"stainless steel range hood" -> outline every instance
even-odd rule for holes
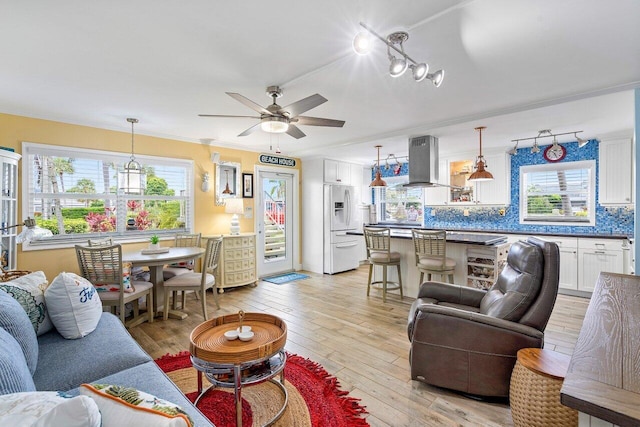
[[[439,172],[438,145],[438,138],[430,135],[410,138],[409,143],[409,182],[403,186],[414,187],[427,187],[438,186]]]

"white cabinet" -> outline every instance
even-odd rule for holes
[[[600,272],[624,273],[624,253],[623,251],[626,241],[607,239],[588,239],[579,239],[578,248],[578,290],[592,292],[594,288]]]
[[[603,205],[623,205],[633,203],[633,148],[631,139],[620,139],[616,140],[601,141],[599,144],[599,203]]]
[[[578,290],[578,238],[563,237],[561,238],[554,237],[553,241],[559,246],[560,262],[559,287],[563,289]]]
[[[5,150],[0,150],[0,168],[1,172],[0,191],[0,201],[2,228],[12,226],[18,224],[17,213],[17,183],[18,165],[21,155]],[[15,270],[17,265],[16,258],[17,251],[16,246],[16,235],[20,231],[17,227],[13,227],[0,231],[1,235],[0,241],[1,245],[0,254],[0,267],[4,270]]]
[[[472,153],[439,159],[439,176],[438,183],[444,186],[425,188],[426,206],[439,206],[446,205],[450,206],[473,205],[507,205],[511,204],[510,184],[511,180],[510,157],[506,152],[485,155],[487,170],[494,176],[494,180],[475,182],[467,180],[472,173],[476,154]]]
[[[344,162],[328,159],[324,159],[324,183],[330,183],[347,185],[351,185],[351,163]]]
[[[500,245],[487,247],[475,246],[467,248],[467,286],[482,289],[489,289],[497,278],[500,272],[504,267],[510,245],[508,242]]]
[[[511,201],[510,188],[511,177],[510,170],[510,156],[506,153],[497,153],[499,154],[487,155],[485,157],[487,170],[493,175],[494,179],[490,181],[481,181],[476,183],[476,203],[483,205],[510,205]]]
[[[255,233],[242,233],[239,235],[224,235],[218,266],[216,270],[216,286],[221,294],[225,288],[241,286],[256,283],[257,279],[256,246]]]

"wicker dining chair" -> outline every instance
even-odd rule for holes
[[[218,267],[218,263],[222,242],[222,238],[208,238],[201,272],[191,272],[176,276],[164,282],[164,304],[168,307],[169,295],[171,292],[176,297],[175,291],[195,291],[201,293],[200,298],[204,319],[208,321],[208,316],[206,304],[206,290],[212,287],[215,304],[217,308],[220,308],[217,292],[215,288],[215,271]],[[163,311],[164,320],[168,320],[168,310]]]
[[[424,274],[427,273],[427,281],[432,281],[432,274],[439,274],[442,281],[447,276],[449,284],[454,282],[454,274],[456,263],[454,259],[446,257],[446,231],[442,230],[431,230],[413,229],[412,232],[416,261],[416,265],[420,273],[419,285],[424,282]]]
[[[99,292],[99,294],[103,307],[107,307],[112,311],[117,308],[119,312],[120,319],[125,326],[132,327],[146,321],[153,322],[153,284],[149,282],[132,280],[130,274],[131,266],[123,267],[121,244],[106,246],[86,246],[76,245],[75,249],[81,276],[87,279],[95,286],[112,286],[118,290]],[[125,322],[125,304],[131,302],[133,306],[133,318]],[[142,297],[146,297],[147,314],[140,314],[138,300]],[[132,285],[132,292],[125,292],[125,274],[129,275],[128,279]]]
[[[168,280],[176,276],[192,272],[195,265],[195,259],[168,265],[163,268],[163,280]],[[201,243],[201,233],[177,233],[174,242],[174,247],[200,247]],[[172,303],[172,308],[177,310],[177,292],[173,294]],[[182,308],[185,308],[186,292],[182,292],[181,299]],[[199,293],[197,290],[195,293],[197,299],[199,299]]]

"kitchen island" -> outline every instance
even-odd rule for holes
[[[454,259],[456,263],[454,274],[454,283],[485,289],[491,286],[505,262],[510,243],[506,242],[508,237],[494,234],[484,234],[457,232],[447,232],[447,257]],[[399,252],[402,258],[400,266],[402,277],[404,295],[414,298],[418,295],[420,274],[417,268],[411,230],[406,228],[391,228],[391,250]],[[397,281],[397,274],[395,269],[389,269],[389,281]],[[375,280],[380,280],[381,272],[374,268]],[[362,236],[363,232],[353,231],[347,234]],[[431,279],[437,281],[442,280],[435,274]]]

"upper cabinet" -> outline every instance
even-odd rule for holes
[[[487,170],[494,176],[494,180],[488,181],[475,182],[468,179],[473,172],[475,158],[472,153],[466,156],[462,155],[449,158],[441,158],[439,162],[439,186],[425,188],[426,206],[439,206],[446,205],[450,206],[465,205],[510,205],[510,159],[507,153],[490,154],[485,156]]]
[[[599,144],[599,203],[602,205],[627,205],[633,203],[633,148],[631,139],[602,140]]]
[[[324,159],[324,182],[327,183],[348,185],[352,185],[351,176],[351,163],[344,162],[328,159]]]

